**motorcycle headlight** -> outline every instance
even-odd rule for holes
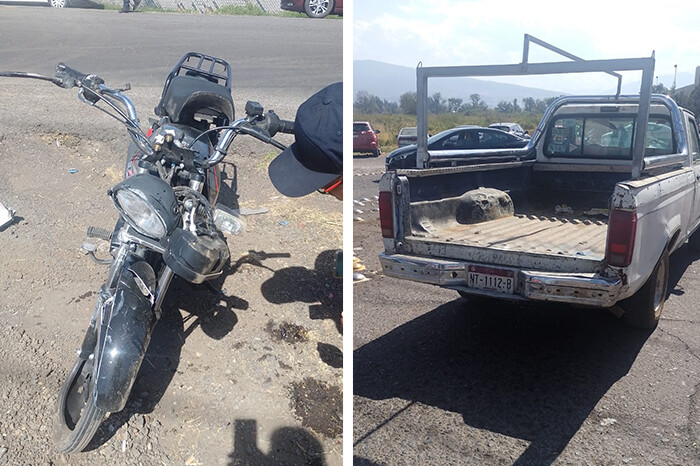
[[[112,190],[111,195],[115,206],[123,216],[127,223],[140,233],[151,238],[159,239],[171,233],[177,225],[179,218],[177,214],[177,203],[171,186],[160,178],[147,174],[139,174],[128,178],[117,185]]]

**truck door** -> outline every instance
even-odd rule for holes
[[[690,232],[694,230],[700,221],[700,137],[699,137],[697,124],[694,118],[688,115],[688,148],[690,153],[692,165],[695,177],[695,185],[693,207],[692,215],[689,222]]]

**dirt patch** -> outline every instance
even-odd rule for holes
[[[82,294],[76,298],[71,298],[71,300],[66,304],[70,304],[74,302],[78,303],[87,298],[89,298],[97,294],[97,292],[93,291],[89,291],[87,292]]]
[[[266,332],[276,341],[283,341],[287,343],[294,344],[309,341],[309,334],[308,330],[302,326],[289,323],[290,322],[283,322],[277,325],[271,320],[266,324]]]
[[[342,431],[342,391],[339,387],[330,385],[312,378],[306,378],[299,382],[293,382],[290,386],[291,406],[295,414],[301,421],[303,426],[307,427],[316,432],[330,438],[334,438],[340,435]]]
[[[57,147],[64,146],[74,149],[80,145],[82,138],[77,135],[71,134],[51,133],[53,134],[44,134],[39,137],[44,143],[49,144],[55,144]]]

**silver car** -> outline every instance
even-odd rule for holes
[[[70,5],[69,0],[0,0],[0,4],[9,3],[23,3],[21,4],[35,3],[43,5],[47,5],[56,8],[63,8]]]
[[[520,125],[516,123],[506,122],[502,122],[500,123],[496,123],[489,125],[489,128],[494,128],[514,135],[523,138],[529,139],[529,135]]]

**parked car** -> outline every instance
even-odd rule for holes
[[[403,127],[399,132],[397,136],[397,144],[399,148],[402,147],[417,143],[417,127]]]
[[[56,8],[63,8],[69,6],[70,2],[67,0],[1,0],[0,4],[5,3],[35,3],[43,5],[47,5]]]
[[[369,122],[358,122],[353,122],[353,152],[364,154],[369,153],[376,157],[377,157],[382,153],[376,135],[380,133],[380,130],[374,130]]]
[[[428,149],[435,160],[440,160],[443,164],[452,156],[462,155],[465,150],[478,149],[518,148],[525,147],[529,141],[497,129],[474,126],[462,126],[446,130],[433,136],[428,139]],[[387,156],[385,164],[387,170],[410,168],[416,168],[416,158],[417,146],[413,144],[393,151]]]
[[[489,125],[489,128],[493,128],[501,130],[519,137],[529,139],[529,134],[517,123],[502,122],[500,123],[496,123]]]
[[[312,18],[323,18],[331,14],[343,16],[343,0],[282,0],[280,4],[280,8],[288,11],[303,12]]]

